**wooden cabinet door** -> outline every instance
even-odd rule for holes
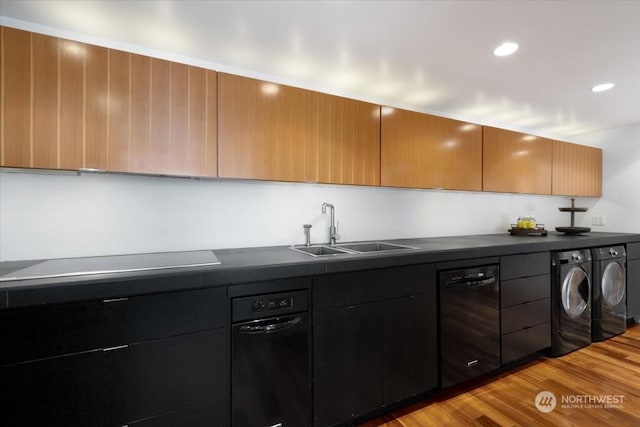
[[[403,110],[385,108],[381,120],[381,185],[388,186],[424,188],[440,188],[456,190],[469,190],[480,191],[482,187],[482,132],[480,126],[449,119]]]
[[[2,113],[2,128],[0,144],[0,166],[55,169],[95,168],[108,171],[198,176],[217,176],[217,160],[216,141],[217,131],[216,88],[216,72],[208,70],[0,26],[3,82]]]
[[[538,194],[551,194],[553,140],[506,130],[484,126],[483,131],[483,191],[505,192]]]
[[[326,94],[320,94],[320,110],[319,129],[320,157],[319,162],[318,181],[337,184],[372,185],[380,185],[380,106],[368,103]]]
[[[598,148],[558,141],[553,141],[553,169],[552,194],[557,195],[585,196],[590,197],[600,197],[602,194],[602,149]]]
[[[0,129],[0,166],[19,167],[29,167],[32,163],[31,109],[32,105],[31,96],[31,33],[4,27],[0,27],[1,69],[2,79],[1,116],[2,129]]]
[[[315,92],[228,74],[219,73],[218,101],[219,109],[219,176],[224,177],[302,182],[306,181],[343,184],[379,185],[379,106]]]

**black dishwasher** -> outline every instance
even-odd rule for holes
[[[307,289],[287,292],[260,295],[233,299],[232,304],[232,399],[232,426],[237,427],[273,427],[306,426],[310,424],[310,387],[308,294]]]
[[[499,267],[495,265],[454,270],[442,271],[439,276],[440,302],[440,345],[441,387],[445,388],[465,381],[499,368],[500,364],[500,336]]]

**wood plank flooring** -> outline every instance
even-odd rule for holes
[[[502,373],[496,377],[479,381],[472,385],[439,392],[430,398],[365,423],[360,427],[413,427],[448,426],[640,426],[640,325],[634,325],[623,334],[600,343],[593,343],[587,347],[558,358],[545,358],[536,360]],[[540,412],[535,405],[536,396],[542,391],[549,391],[556,396],[556,407],[549,413]],[[611,399],[610,404],[594,402],[589,403],[587,399],[607,399]]]

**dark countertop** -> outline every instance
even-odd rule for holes
[[[411,246],[418,249],[356,255],[344,255],[316,258],[292,250],[285,246],[252,248],[222,249],[213,251],[221,264],[206,266],[171,268],[159,270],[122,272],[0,282],[0,308],[14,307],[136,295],[140,294],[210,287],[303,276],[423,263],[454,261],[467,259],[546,251],[558,251],[640,242],[640,234],[618,233],[592,233],[572,236],[551,232],[546,237],[513,236],[506,234],[459,236],[394,240],[383,240],[387,242]],[[41,261],[0,262],[1,276]]]

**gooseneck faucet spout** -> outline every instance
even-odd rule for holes
[[[329,242],[332,247],[336,244],[336,240],[339,239],[339,234],[337,233],[337,229],[335,223],[335,208],[333,204],[327,203],[326,202],[322,204],[322,213],[324,214],[326,213],[326,209],[328,206],[331,210],[330,215]]]

